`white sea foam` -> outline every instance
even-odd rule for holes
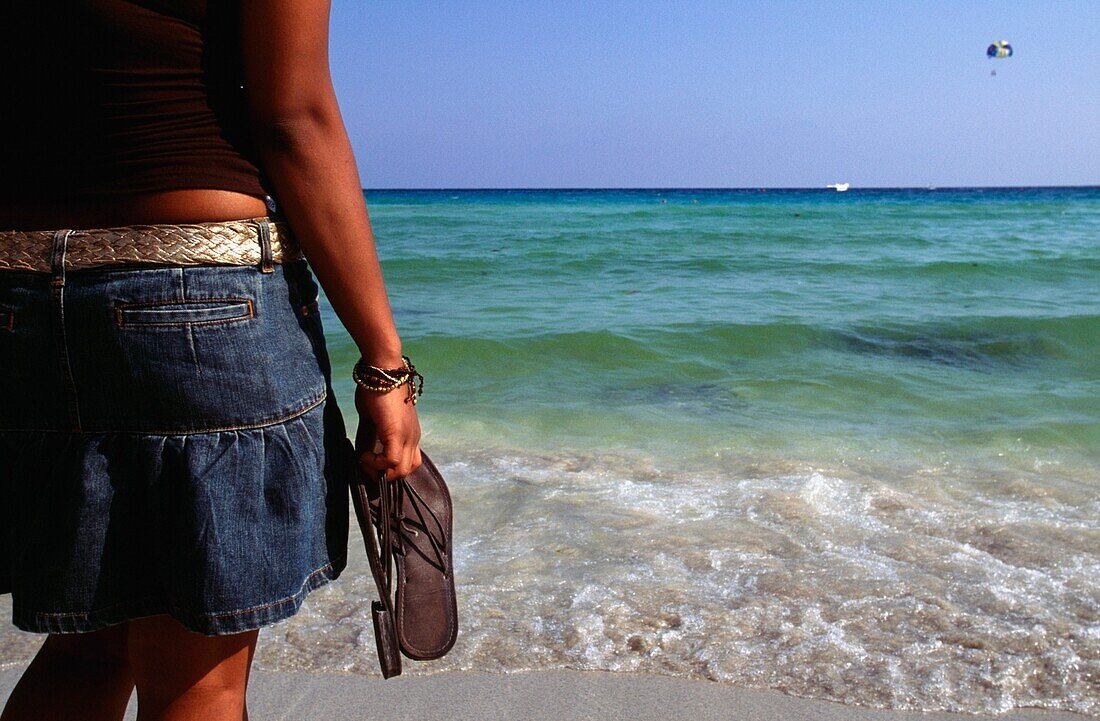
[[[666,472],[643,460],[591,455],[529,456],[503,453],[469,457],[443,466],[457,501],[456,562],[463,632],[457,648],[443,660],[418,667],[415,672],[483,668],[505,671],[560,667],[662,673],[713,679],[874,706],[992,712],[1027,704],[1095,713],[1100,599],[1096,575],[1084,576],[1100,564],[1095,545],[1062,543],[1066,530],[1097,536],[1100,523],[1075,509],[1012,498],[921,496],[919,485],[842,477],[825,469],[757,469],[752,475]],[[266,634],[259,662],[272,667],[329,668],[289,650],[285,632]],[[320,594],[291,625],[319,628],[334,621],[325,611],[329,599]],[[372,673],[372,645],[346,648],[337,667]],[[345,622],[368,623],[364,612]]]

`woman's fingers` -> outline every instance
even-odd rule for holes
[[[420,453],[415,443],[410,444],[394,437],[382,441],[376,450],[360,453],[360,467],[366,472],[374,472],[387,471],[386,478],[390,480],[408,475],[414,468],[413,458]]]
[[[360,454],[359,459],[360,469],[365,473],[377,474],[379,472],[386,471],[386,479],[391,480],[409,475],[421,465],[422,459],[418,446],[414,445],[398,448],[395,444],[389,448],[384,448],[383,453],[365,452]]]

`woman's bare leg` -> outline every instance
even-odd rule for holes
[[[247,721],[246,700],[247,683],[258,634],[256,630],[231,635],[207,636],[192,632],[166,614],[131,621],[128,640],[129,656],[138,695],[138,721]]]
[[[0,717],[0,721],[121,721],[135,685],[128,660],[127,643],[128,623],[122,623],[93,632],[49,635],[13,690]]]

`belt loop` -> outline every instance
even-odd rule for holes
[[[67,247],[67,240],[73,231],[69,229],[56,230],[53,239],[53,244],[51,262],[51,286],[56,287],[64,286],[65,282],[65,255]]]
[[[259,229],[259,238],[261,246],[261,259],[260,270],[264,273],[270,273],[274,271],[270,224],[269,219],[265,217],[257,220],[257,224]]]

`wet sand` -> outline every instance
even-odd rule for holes
[[[253,671],[249,692],[249,716],[255,721],[306,721],[317,718],[327,721],[411,721],[444,716],[450,721],[604,720],[667,721],[674,719],[701,721],[736,719],[745,721],[979,721],[990,718],[1002,721],[1081,721],[1092,717],[1071,713],[1024,709],[997,715],[982,715],[878,710],[789,696],[774,691],[743,689],[731,685],[658,676],[645,676],[600,672],[548,671],[512,674],[440,673],[428,676],[404,676],[387,680],[351,675]],[[6,699],[23,669],[19,667],[0,670],[0,694]],[[134,695],[125,718],[130,721],[136,718],[136,699]]]

